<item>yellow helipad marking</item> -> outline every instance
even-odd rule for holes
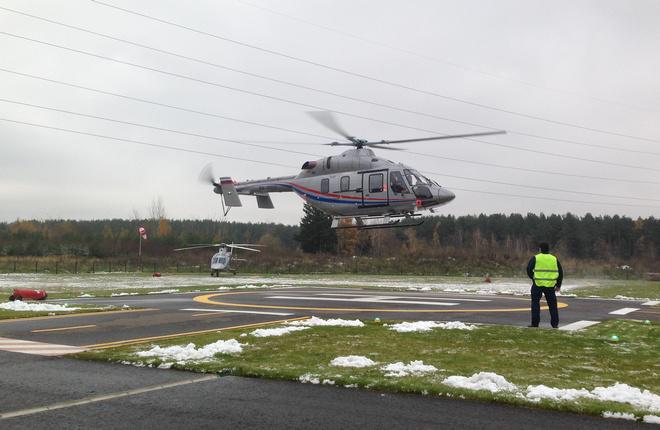
[[[238,307],[273,309],[301,310],[310,311],[334,311],[357,312],[378,312],[401,313],[456,313],[460,312],[465,313],[502,312],[516,312],[529,311],[530,307],[518,308],[502,308],[480,309],[397,309],[361,308],[339,308],[317,307],[284,306],[280,305],[269,305],[245,304],[225,302],[212,300],[214,297],[231,295],[246,294],[255,294],[258,292],[231,292],[229,293],[216,293],[199,296],[193,298],[194,301],[205,304]],[[564,308],[569,305],[562,302],[558,302],[558,308]],[[548,306],[542,306],[541,309],[548,310]],[[526,299],[516,299],[520,301]]]
[[[24,318],[18,318],[6,319],[0,320],[0,323],[7,323],[20,322],[40,320],[51,319],[55,319],[76,317],[93,316],[99,316],[116,314],[121,313],[143,312],[150,311],[156,311],[160,309],[152,308],[146,308],[144,309],[138,309],[122,310],[110,311],[90,312],[78,313],[64,314],[49,316],[30,317]]]
[[[47,332],[61,331],[78,329],[96,327],[96,326],[97,325],[94,324],[90,325],[73,326],[57,328],[45,329],[41,329],[33,330],[30,332],[34,333]]]
[[[79,348],[92,349],[104,349],[149,342],[155,340],[163,340],[183,336],[195,335],[244,328],[255,327],[283,323],[293,321],[309,319],[309,315],[304,317],[301,317],[255,323],[235,326],[225,327],[189,332],[177,333],[166,335],[139,338],[96,344],[82,346]]]

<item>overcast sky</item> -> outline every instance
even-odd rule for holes
[[[315,108],[335,111],[348,132],[367,139],[395,139],[502,129],[510,133],[473,140],[461,139],[403,145],[412,152],[375,151],[390,159],[411,165],[457,193],[457,198],[438,212],[456,214],[529,212],[658,216],[660,209],[660,3],[656,1],[516,1],[254,0],[156,1],[102,0],[111,4],[208,33],[346,71],[354,75],[276,55],[128,13],[87,0],[0,0],[0,6],[211,63],[216,66],[157,52],[0,9],[0,113],[0,207],[0,220],[67,218],[74,219],[129,218],[135,208],[145,217],[150,201],[161,195],[169,218],[221,218],[219,196],[197,181],[200,170],[211,161],[217,176],[231,176],[239,180],[296,174],[304,161],[340,153],[344,149],[319,145],[338,138],[305,114]],[[258,210],[253,199],[243,197],[244,207],[233,209],[226,219],[238,221],[270,221],[297,224],[302,213],[302,199],[288,193],[273,195],[275,210]],[[239,158],[247,161],[183,152],[14,123],[6,119]],[[25,40],[34,39],[171,73],[166,74]],[[220,66],[366,101],[356,101],[215,67]],[[28,77],[17,72],[153,102],[161,106]],[[138,124],[129,125],[7,102],[19,102]],[[259,148],[190,134],[254,143],[272,148]],[[477,164],[473,162],[554,172],[549,174]],[[285,129],[289,131],[221,119],[218,115]],[[139,125],[169,129],[185,133],[149,129]],[[528,135],[578,142],[558,142]],[[539,154],[528,150],[559,154],[566,157]],[[510,184],[557,189],[540,190]],[[399,84],[395,86],[354,74]]]

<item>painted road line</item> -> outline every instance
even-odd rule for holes
[[[97,316],[112,315],[122,313],[149,312],[147,311],[157,311],[160,309],[152,308],[146,308],[144,309],[138,309],[120,310],[112,311],[90,312],[86,312],[48,316],[6,319],[0,320],[0,324],[7,323],[14,323],[30,321],[52,319],[56,319],[78,317],[88,317]]]
[[[320,301],[337,301],[342,302],[365,303],[392,304],[404,304],[421,305],[444,306],[455,306],[459,304],[455,302],[438,302],[426,301],[404,300],[385,300],[386,296],[377,296],[373,298],[361,298],[355,299],[346,298],[344,299],[340,298],[318,297],[294,296],[268,296],[265,298],[272,299],[297,300]]]
[[[616,315],[626,315],[628,314],[639,310],[639,308],[623,308],[610,312],[609,313],[609,314]]]
[[[652,301],[648,301],[644,303],[642,303],[642,306],[653,306],[660,305],[660,300],[656,300]]]
[[[559,330],[570,331],[574,331],[583,329],[600,323],[600,321],[581,320],[564,326],[560,326]]]
[[[56,356],[81,352],[86,349],[74,346],[53,344],[6,338],[0,338],[0,350],[11,352],[23,353],[27,354],[47,356]]]
[[[294,314],[292,313],[275,312],[257,311],[245,311],[226,309],[212,309],[190,308],[180,310],[184,311],[203,312],[230,313],[253,314],[264,315],[285,316],[289,316]]]
[[[209,375],[203,377],[170,383],[117,392],[113,393],[87,397],[78,400],[66,401],[45,406],[0,413],[0,419],[6,419],[29,415],[61,409],[88,404],[108,400],[135,395],[161,390],[180,386],[198,383],[220,378],[215,375]]]
[[[459,301],[482,302],[488,302],[493,301],[488,299],[473,299],[458,297],[441,297],[428,295],[426,296],[413,296],[409,295],[403,296],[375,296],[367,294],[351,294],[329,293],[321,293],[317,296],[327,296],[350,297],[376,297],[388,299],[414,299],[419,298],[427,300],[444,300]]]
[[[129,339],[105,343],[87,345],[80,347],[87,349],[104,349],[130,345],[144,343],[156,340],[162,340],[185,336],[202,334],[225,331],[234,329],[258,327],[293,321],[305,320],[310,318],[309,316],[301,317],[255,323],[227,327],[223,327],[211,329],[189,332],[175,333],[166,335]]]
[[[94,324],[90,325],[73,326],[57,328],[45,329],[41,329],[33,330],[30,332],[34,333],[49,332],[62,331],[79,329],[97,327],[95,326],[97,325]]]
[[[236,303],[213,300],[217,297],[223,297],[238,295],[257,294],[257,292],[242,291],[240,292],[212,293],[194,297],[195,302],[210,305],[232,307],[266,309],[277,309],[307,311],[315,311],[360,312],[405,313],[483,313],[506,312],[529,312],[529,306],[518,308],[489,308],[465,309],[461,308],[457,309],[440,309],[436,308],[432,309],[366,308],[351,307],[343,308],[283,305],[264,305],[253,303]],[[557,306],[559,309],[569,307],[567,303],[557,301]],[[507,298],[507,300],[519,300],[527,302],[530,299],[514,298]],[[541,306],[541,310],[548,310],[547,306]]]

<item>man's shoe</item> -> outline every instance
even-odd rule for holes
[[[552,326],[553,329],[558,329],[558,326]]]
[[[526,327],[530,328],[538,328],[538,325],[533,325],[531,324]]]

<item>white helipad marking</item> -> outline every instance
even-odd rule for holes
[[[402,296],[376,296],[365,294],[351,294],[329,293],[320,293],[319,296],[328,296],[351,297],[369,297],[376,298],[374,297],[389,299],[410,299],[421,298],[427,300],[443,300],[460,301],[483,302],[489,302],[493,300],[485,299],[473,299],[458,297],[449,297],[427,296],[408,296],[410,295]]]
[[[610,312],[609,313],[609,314],[616,315],[625,315],[633,312],[639,310],[639,308],[623,308]]]
[[[291,313],[274,312],[258,311],[246,311],[227,309],[213,309],[191,308],[184,309],[180,309],[183,311],[206,312],[229,313],[255,314],[264,315],[289,316],[294,314]]]
[[[376,296],[355,299],[346,298],[344,299],[340,298],[318,297],[292,296],[269,296],[265,298],[274,299],[301,300],[320,301],[333,301],[366,303],[395,304],[431,305],[436,306],[454,306],[460,303],[438,302],[421,301],[409,300],[384,300],[390,296]]]
[[[649,301],[641,304],[644,306],[653,306],[660,305],[660,301],[659,300],[655,300],[653,301]]]
[[[0,420],[10,418],[29,415],[44,412],[76,406],[118,398],[150,392],[180,386],[202,382],[219,378],[215,375],[210,375],[199,378],[164,384],[113,393],[88,397],[76,400],[62,402],[45,406],[0,413]]]
[[[21,340],[6,338],[0,338],[0,350],[12,352],[23,353],[35,355],[50,356],[56,356],[81,352],[82,352],[86,349],[74,346],[54,344],[45,343]]]
[[[584,328],[598,324],[600,321],[581,320],[564,326],[560,326],[559,330],[570,331],[574,331],[584,329]]]

